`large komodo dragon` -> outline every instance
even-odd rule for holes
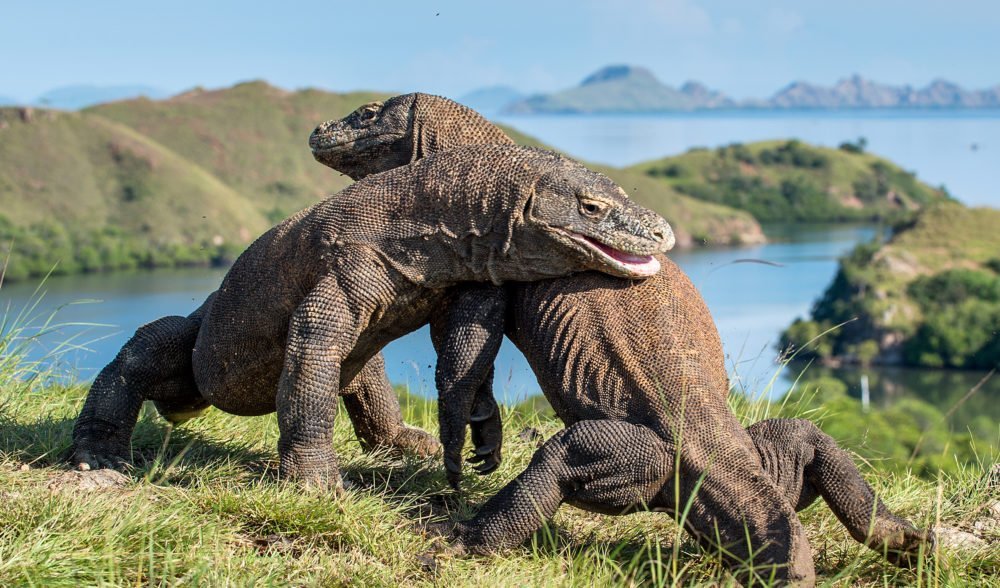
[[[629,201],[621,187],[559,154],[509,145],[479,145],[439,153],[414,164],[360,182],[277,225],[254,242],[234,263],[204,314],[191,360],[198,394],[213,406],[241,416],[278,412],[280,475],[320,487],[338,487],[341,481],[332,439],[338,396],[377,352],[388,342],[424,324],[451,285],[464,281],[534,280],[593,269],[631,277],[647,275],[659,266],[652,255],[668,248],[674,242],[669,225],[656,214]],[[194,402],[168,386],[99,388],[94,384],[78,424],[77,452],[84,451],[96,433],[119,438],[121,430],[131,431],[143,398],[178,404]],[[580,213],[580,195],[592,195],[608,202],[612,214],[599,220]]]
[[[449,320],[432,321],[434,341],[439,350],[438,382],[442,437],[451,480],[458,479],[466,419],[480,422],[491,414],[491,365],[503,331],[525,354],[558,416],[569,426],[544,445],[525,472],[484,506],[476,519],[457,526],[457,534],[466,547],[481,552],[520,542],[564,501],[595,511],[619,514],[643,508],[676,510],[674,480],[679,480],[682,504],[707,470],[686,524],[702,540],[717,528],[736,560],[747,555],[737,544],[744,531],[742,515],[752,532],[768,534],[776,543],[766,556],[792,564],[786,578],[810,579],[812,573],[805,538],[790,509],[803,510],[822,495],[853,537],[905,566],[928,537],[906,521],[892,514],[864,480],[848,454],[809,421],[784,419],[763,420],[744,431],[725,404],[729,388],[719,336],[703,300],[684,273],[667,258],[660,257],[661,273],[638,283],[595,274],[494,288],[470,287],[454,298]],[[411,94],[363,106],[344,119],[321,124],[309,140],[318,161],[358,179],[433,152],[472,141],[511,142],[502,131],[471,110],[441,97]],[[499,460],[499,443],[477,442],[477,457],[491,470]],[[583,211],[599,218],[605,211]]]

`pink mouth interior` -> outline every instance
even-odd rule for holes
[[[652,255],[637,255],[624,252],[610,247],[586,236],[580,235],[590,244],[601,251],[605,254],[628,268],[629,271],[637,275],[644,276],[650,276],[656,274],[660,268],[660,264]]]

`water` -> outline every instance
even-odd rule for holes
[[[891,158],[933,184],[944,183],[966,203],[1000,205],[1000,195],[992,188],[1000,182],[1000,143],[1000,113],[765,113],[693,114],[658,116],[572,116],[508,117],[502,121],[586,160],[623,165],[684,151],[690,147],[796,136],[810,142],[832,145],[865,135],[870,150]],[[777,370],[775,345],[780,331],[798,316],[803,316],[834,276],[838,257],[877,233],[873,226],[777,226],[764,227],[773,241],[761,246],[684,251],[671,254],[704,295],[722,334],[729,369],[738,388],[756,394],[767,388]],[[86,298],[102,302],[65,306],[58,314],[60,321],[98,323],[108,325],[65,329],[46,340],[47,348],[75,333],[90,351],[69,353],[62,363],[82,379],[90,379],[108,362],[139,325],[165,315],[190,313],[220,282],[224,269],[182,269],[52,278],[44,285],[46,296],[39,308],[47,310]],[[950,409],[980,379],[983,374],[895,369],[871,371],[873,403],[877,405],[910,395],[924,398]],[[433,395],[433,355],[426,327],[391,344],[385,351],[390,378],[421,394]],[[495,391],[510,403],[538,392],[538,387],[522,355],[506,341],[498,358]],[[975,398],[956,410],[956,416],[986,411],[1000,421],[1000,378],[989,381]],[[13,284],[0,289],[0,304],[18,308],[31,297],[35,284]],[[856,397],[860,392],[860,370],[839,370],[830,374],[843,379]],[[795,374],[788,370],[779,375],[770,393],[774,397],[787,391]],[[781,266],[732,262],[750,258],[767,260]]]

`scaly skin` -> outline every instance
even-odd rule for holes
[[[331,440],[338,397],[386,343],[426,323],[431,310],[446,296],[446,288],[462,281],[531,280],[594,269],[627,275],[640,271],[582,241],[585,237],[617,250],[645,257],[672,245],[672,232],[663,219],[629,201],[623,191],[609,180],[561,156],[539,150],[508,146],[478,146],[442,153],[408,167],[367,179],[277,225],[257,240],[234,264],[204,314],[191,359],[197,390],[208,403],[228,412],[248,416],[278,411],[280,475],[320,488],[339,488],[340,476]],[[118,441],[126,440],[123,430],[131,431],[136,413],[134,398],[126,394],[94,394],[93,388],[79,422],[112,424],[90,429]],[[612,216],[595,221],[580,212],[581,203],[595,197],[611,203]],[[355,412],[373,409],[356,403]],[[174,401],[168,394],[154,400]]]
[[[726,405],[728,385],[719,335],[699,293],[676,265],[662,257],[660,273],[638,284],[595,274],[504,287],[462,286],[449,302],[451,309],[432,323],[439,355],[438,379],[441,428],[450,480],[458,484],[465,425],[471,418],[477,458],[491,471],[499,462],[500,422],[492,405],[492,364],[503,330],[528,358],[546,396],[568,428],[544,445],[526,471],[484,506],[476,518],[457,527],[456,539],[477,552],[520,543],[565,501],[592,510],[619,514],[647,508],[677,512],[694,493],[694,485],[705,476],[684,525],[704,542],[713,543],[716,522],[722,542],[729,545],[733,564],[748,558],[748,546],[740,544],[746,520],[755,549],[777,537],[777,544],[758,554],[758,562],[786,565],[776,571],[778,579],[811,582],[813,575],[809,550],[792,508],[800,511],[822,495],[855,539],[883,552],[895,563],[906,566],[928,536],[887,510],[864,481],[849,455],[807,420],[771,420],[742,429]],[[321,124],[310,139],[317,160],[356,178],[419,157],[409,130],[466,141],[511,143],[510,139],[475,112],[444,98],[415,94],[363,106],[345,119]],[[438,149],[460,146],[437,140]]]

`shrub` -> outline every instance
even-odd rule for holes
[[[854,142],[847,141],[839,144],[839,149],[846,152],[854,154],[863,154],[867,146],[867,139],[864,137],[860,137]]]
[[[913,281],[908,287],[908,293],[926,312],[933,312],[944,306],[958,304],[969,299],[978,299],[990,302],[1000,302],[1000,277],[984,271],[960,268],[943,271],[932,276],[923,276]]]
[[[763,150],[760,155],[760,162],[770,165],[777,164],[812,169],[825,169],[829,167],[829,159],[818,150],[805,145],[799,141],[793,139],[776,148]]]

